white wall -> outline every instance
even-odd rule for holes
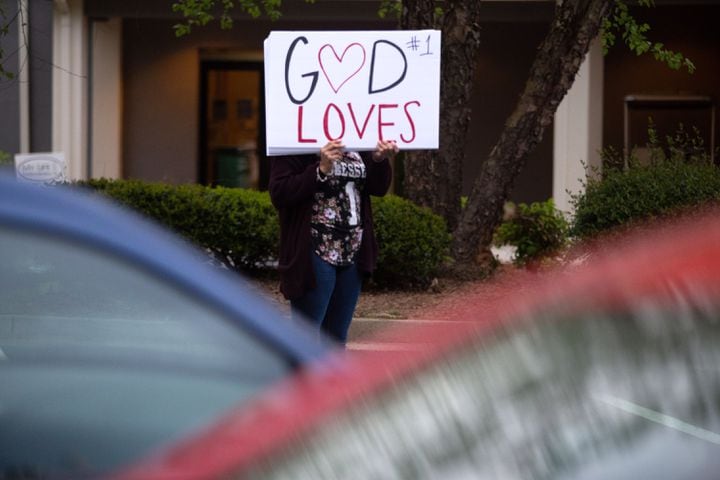
[[[91,120],[91,159],[89,176],[93,178],[120,178],[122,174],[122,73],[121,60],[122,38],[122,21],[118,18],[93,22],[91,30],[92,67]]]
[[[571,89],[561,103],[555,115],[554,133],[553,197],[558,209],[567,213],[573,213],[568,192],[576,193],[582,190],[582,182],[585,178],[586,172],[583,164],[590,166],[601,166],[600,151],[602,147],[603,93],[604,62],[600,40],[596,39],[580,69]]]
[[[53,62],[52,121],[52,151],[64,153],[68,166],[68,179],[86,179],[87,169],[86,160],[87,156],[86,131],[87,120],[86,103],[87,91],[86,44],[86,23],[83,13],[83,0],[54,0],[53,35]]]
[[[20,148],[19,153],[29,153],[30,149],[30,85],[29,62],[29,49],[28,40],[30,37],[30,21],[27,3],[18,0],[19,17],[18,28],[18,59],[20,63],[18,67],[19,101],[19,114]]]

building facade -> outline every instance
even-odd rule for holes
[[[396,21],[377,17],[377,0],[318,0],[312,5],[300,0],[285,0],[281,19],[275,22],[238,17],[232,30],[221,30],[217,24],[194,30],[190,35],[176,39],[172,26],[182,19],[172,12],[173,0],[5,0],[7,19],[18,15],[3,43],[5,68],[19,73],[15,79],[0,82],[0,150],[10,153],[60,151],[68,158],[70,178],[133,178],[174,183],[208,183],[261,188],[267,183],[267,164],[264,154],[263,41],[271,30],[335,30],[396,29]],[[521,202],[542,201],[553,196],[561,209],[570,210],[568,191],[579,191],[586,165],[599,165],[601,149],[608,144],[620,149],[642,144],[647,117],[652,116],[662,128],[681,121],[695,123],[711,146],[719,130],[712,116],[720,91],[720,36],[712,21],[720,17],[720,1],[712,0],[658,1],[656,8],[638,10],[638,16],[653,26],[649,36],[690,57],[698,67],[695,75],[673,71],[649,58],[637,58],[620,46],[604,57],[596,41],[549,129],[516,182],[512,199]],[[482,162],[497,139],[523,87],[536,50],[552,19],[554,1],[483,0],[482,44],[472,100],[472,122],[466,150],[463,185],[466,194]]]

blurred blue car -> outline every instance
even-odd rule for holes
[[[0,478],[90,478],[119,468],[199,430],[276,381],[327,355],[331,348],[310,331],[286,318],[239,276],[208,264],[206,255],[160,227],[94,194],[67,187],[45,187],[20,183],[5,176],[0,177]]]

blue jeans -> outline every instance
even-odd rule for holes
[[[301,297],[290,301],[293,315],[301,314],[305,318],[318,326],[321,331],[345,345],[352,318],[360,293],[362,282],[361,276],[355,265],[343,266],[334,266],[324,261],[313,252],[311,257],[316,280],[316,288],[307,292]]]

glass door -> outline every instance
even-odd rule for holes
[[[265,135],[264,122],[263,71],[261,62],[226,62],[208,61],[201,64],[201,124],[199,181],[204,184],[256,189],[267,188],[267,167],[264,160],[264,139]]]

